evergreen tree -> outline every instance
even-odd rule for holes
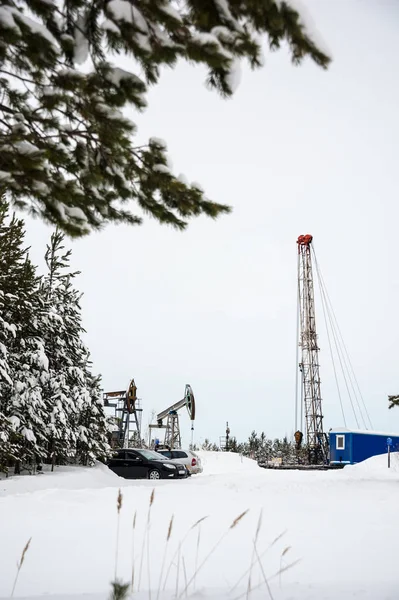
[[[246,58],[253,69],[262,66],[261,35],[265,36],[272,50],[278,49],[283,42],[288,42],[294,64],[308,56],[320,66],[326,67],[330,59],[316,45],[290,0],[110,0],[93,2],[86,0],[61,0],[55,4],[46,0],[1,0],[0,32],[2,41],[0,48],[0,163],[1,183],[19,208],[27,209],[75,236],[82,235],[108,222],[141,223],[141,217],[131,205],[160,221],[182,229],[190,218],[203,214],[214,217],[229,210],[226,206],[207,200],[203,191],[195,184],[189,185],[173,175],[168,165],[164,141],[153,139],[143,146],[134,142],[135,125],[122,114],[123,109],[131,105],[138,111],[145,109],[148,86],[158,82],[163,64],[173,68],[179,59],[205,65],[208,71],[207,84],[226,97],[234,91],[237,65]],[[120,68],[124,56],[133,57],[144,78]],[[89,68],[80,69],[85,62]]]
[[[0,269],[0,287],[2,294],[2,315],[8,322],[13,324],[12,335],[7,344],[10,384],[6,384],[2,391],[3,415],[13,423],[13,449],[12,456],[16,461],[16,469],[18,473],[21,461],[30,460],[33,456],[42,454],[46,443],[44,422],[46,414],[46,409],[41,394],[42,379],[46,376],[47,361],[45,356],[43,342],[39,333],[38,320],[40,313],[39,287],[35,269],[29,259],[28,249],[24,247],[24,222],[13,215],[8,222],[6,201],[2,198],[0,210],[0,251],[2,258]]]
[[[239,452],[236,437],[232,437],[230,440],[229,445],[229,451],[234,453],[238,453]]]
[[[69,271],[69,266],[71,251],[65,251],[63,234],[58,230],[52,236],[45,257],[48,273],[43,282],[42,290],[47,306],[48,320],[44,338],[49,364],[48,375],[45,388],[46,401],[50,409],[50,417],[47,428],[50,441],[49,448],[49,457],[53,462],[67,462],[76,458],[83,464],[91,464],[96,456],[102,457],[109,451],[108,443],[109,423],[104,411],[100,397],[100,379],[92,376],[89,351],[82,342],[83,331],[80,302],[81,295],[73,286],[73,281],[78,273]]]
[[[89,355],[87,355],[87,364],[84,374],[84,386],[80,388],[78,405],[79,413],[77,422],[78,428],[78,439],[76,451],[76,457],[79,462],[84,465],[89,465],[93,463],[95,459],[105,459],[109,451],[108,437],[111,430],[111,425],[104,412],[103,404],[101,396],[100,377],[94,377],[89,370],[91,366],[89,360]]]
[[[13,434],[12,423],[8,417],[9,412],[7,402],[12,386],[11,371],[8,359],[8,352],[7,348],[11,337],[13,334],[13,330],[9,323],[5,321],[2,316],[4,313],[4,293],[0,290],[0,472],[7,472],[7,465],[9,458],[16,452],[12,442]]]
[[[49,361],[49,375],[44,390],[47,405],[49,409],[49,418],[47,429],[49,438],[48,459],[54,462],[68,462],[74,455],[78,437],[77,432],[77,411],[76,404],[78,399],[74,387],[82,379],[80,371],[75,368],[78,358],[81,329],[78,315],[79,307],[75,305],[78,301],[76,292],[72,289],[71,279],[77,274],[65,271],[69,267],[70,251],[64,252],[63,239],[62,233],[57,230],[52,236],[45,255],[45,260],[48,270],[42,284],[42,295],[45,300],[47,316],[46,328],[44,334],[46,350]]]
[[[213,446],[209,439],[207,438],[205,438],[205,439],[202,445],[201,444],[201,449],[205,451],[211,451]]]
[[[249,454],[253,456],[255,456],[256,452],[259,450],[260,442],[256,432],[254,431],[253,430],[248,440],[249,450]]]

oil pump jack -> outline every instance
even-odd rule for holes
[[[159,413],[156,418],[157,423],[149,425],[150,429],[165,429],[164,446],[172,449],[177,448],[181,448],[181,437],[178,411],[185,407],[187,409],[191,422],[191,430],[193,436],[196,407],[194,395],[191,386],[187,383],[185,390],[183,399],[173,404]],[[166,426],[163,422],[166,417]]]
[[[323,430],[323,423],[322,404],[318,357],[319,349],[317,339],[315,315],[314,289],[311,250],[313,237],[308,234],[299,236],[297,241],[298,247],[298,305],[299,320],[298,343],[301,353],[301,359],[299,366],[301,381],[301,413],[305,413],[306,433],[306,440],[309,456],[309,461],[312,465],[327,462],[328,454],[328,440]],[[296,431],[295,438],[298,449],[301,445],[303,435],[301,431]],[[298,399],[296,399],[296,421],[298,413]]]
[[[127,390],[122,390],[110,392],[105,392],[103,395],[104,407],[115,408],[115,419],[117,427],[112,436],[112,445],[123,448],[128,446],[130,431],[136,432],[136,438],[135,443],[141,448],[141,416],[142,408],[139,407],[139,401],[137,397],[137,387],[133,378]]]

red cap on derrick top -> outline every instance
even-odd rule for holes
[[[308,234],[304,235],[300,235],[298,238],[297,243],[299,245],[308,246],[311,244],[313,237],[312,235]]]

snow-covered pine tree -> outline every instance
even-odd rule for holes
[[[112,428],[110,420],[105,414],[101,396],[100,377],[93,376],[90,371],[91,365],[89,361],[89,355],[87,352],[87,363],[84,375],[85,387],[80,389],[78,406],[79,410],[78,417],[78,436],[76,456],[78,462],[84,465],[89,465],[93,463],[95,459],[104,459],[110,452],[109,438]]]
[[[14,445],[8,459],[15,462],[17,472],[22,461],[32,460],[34,456],[42,455],[46,444],[45,431],[46,410],[41,394],[42,381],[46,374],[47,361],[44,352],[43,342],[40,337],[38,323],[40,312],[40,304],[38,280],[33,266],[28,257],[28,249],[24,247],[24,223],[14,215],[8,220],[7,205],[4,197],[0,200],[0,252],[2,259],[0,266],[0,290],[2,295],[1,312],[3,320],[12,324],[12,335],[8,340],[7,349],[10,381],[3,382],[3,388],[1,393],[2,403],[2,414],[12,425],[13,432],[11,438]],[[7,426],[3,418],[3,427]]]
[[[13,432],[11,423],[8,417],[8,400],[12,386],[11,371],[9,363],[9,354],[8,350],[11,339],[15,334],[15,328],[4,318],[5,314],[5,302],[4,293],[2,289],[2,284],[4,280],[0,270],[0,472],[6,472],[9,459],[12,454],[12,438]],[[1,248],[2,235],[5,228],[5,222],[7,209],[4,197],[0,196],[0,252]]]
[[[65,251],[63,233],[57,229],[52,236],[45,255],[48,272],[43,281],[42,291],[46,301],[48,320],[46,331],[44,335],[46,351],[49,361],[49,374],[45,389],[46,401],[50,408],[48,431],[50,439],[49,456],[53,463],[66,462],[77,459],[84,464],[91,463],[97,455],[104,456],[108,450],[107,436],[108,432],[108,421],[105,415],[100,398],[99,380],[91,374],[89,353],[82,340],[84,332],[82,325],[80,301],[81,295],[73,286],[73,281],[78,272],[70,272],[70,259],[71,251]]]
[[[135,124],[125,117],[122,110],[129,106],[141,112],[145,107],[148,86],[158,83],[163,65],[174,67],[180,59],[206,66],[208,71],[207,85],[225,96],[231,95],[237,84],[237,69],[244,58],[253,69],[263,65],[261,48],[264,36],[272,49],[278,49],[283,42],[288,43],[294,64],[308,57],[324,68],[330,59],[317,45],[291,0],[103,0],[95,2],[87,0],[2,0],[0,10],[0,158],[1,181],[18,207],[26,209],[59,226],[71,235],[82,235],[108,222],[141,223],[141,213],[151,215],[160,222],[183,228],[189,219],[204,214],[214,218],[229,208],[208,200],[200,187],[174,176],[168,165],[165,143],[155,138],[144,144],[134,141]],[[132,71],[123,70],[127,57],[132,60]]]
[[[211,451],[213,447],[213,445],[208,438],[205,438],[205,439],[201,446],[201,449],[205,451]]]
[[[67,462],[73,458],[75,454],[77,439],[77,408],[73,398],[73,388],[76,383],[77,372],[71,378],[71,370],[76,365],[81,328],[71,318],[71,313],[76,312],[80,309],[71,304],[78,301],[75,293],[69,293],[70,281],[76,274],[65,271],[69,266],[70,251],[64,252],[63,239],[61,232],[57,230],[51,237],[51,241],[46,250],[45,259],[48,271],[43,279],[41,289],[45,304],[47,320],[44,335],[46,353],[49,361],[48,378],[43,391],[48,408],[49,414],[47,429],[49,440],[47,459],[54,464]]]
[[[14,334],[13,327],[3,318],[4,310],[4,293],[0,290],[0,472],[6,472],[10,458],[15,455],[15,448],[13,442],[13,430],[12,423],[8,417],[9,409],[8,401],[12,387],[11,371],[8,358],[8,346],[11,338]]]

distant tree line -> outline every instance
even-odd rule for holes
[[[39,275],[29,256],[29,251],[24,242],[24,222],[14,214],[9,217],[6,199],[0,197],[0,454],[0,471],[5,472],[12,466],[18,474],[22,468],[31,468],[40,463],[64,464],[71,461],[88,464],[108,452],[109,421],[104,412],[100,389],[100,378],[93,374],[89,351],[82,341],[83,330],[80,303],[81,295],[73,283],[78,273],[70,270],[70,251],[64,248],[64,235],[58,230],[54,232],[45,253],[46,274]]]
[[[277,460],[284,464],[289,464],[306,461],[306,448],[297,448],[294,440],[289,440],[287,436],[280,439],[278,438],[272,439],[268,438],[264,432],[258,434],[253,430],[247,441],[242,442],[238,442],[235,437],[231,437],[228,443],[227,451],[238,453],[256,460],[261,464]],[[211,442],[206,438],[200,447],[194,445],[193,450],[218,451],[223,450],[216,444]]]

